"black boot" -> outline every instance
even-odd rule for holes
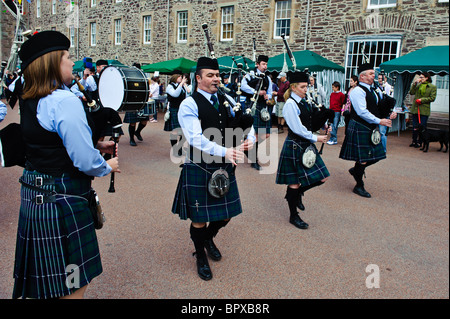
[[[134,138],[136,127],[131,125],[129,125],[128,130],[130,137],[130,145],[133,146],[137,146],[136,142],[135,142]]]
[[[356,182],[356,185],[353,190],[354,193],[366,198],[370,198],[371,196],[364,188],[364,183],[362,179],[364,174],[365,169],[364,165],[358,162],[356,162],[354,167],[350,169],[349,168],[349,173],[353,176]]]
[[[207,238],[205,241],[205,247],[209,257],[213,260],[215,261],[219,261],[222,257],[221,253],[220,252],[213,241],[213,239],[217,234],[219,230],[227,225],[229,221],[228,221],[222,220],[224,221],[218,221],[210,222],[210,223],[207,229]]]
[[[212,273],[208,261],[205,251],[204,243],[207,237],[207,230],[206,226],[202,228],[195,228],[191,223],[190,232],[191,238],[194,244],[196,250],[194,254],[196,257],[197,271],[200,278],[206,281],[212,279]]]
[[[290,217],[289,222],[295,226],[296,227],[302,229],[306,229],[310,226],[302,220],[299,215],[297,211],[297,207],[299,194],[299,189],[295,189],[291,188],[288,187],[286,198],[287,199],[290,212]]]
[[[143,139],[140,133],[142,130],[146,125],[141,123],[142,122],[140,122],[136,131],[134,134],[137,138],[139,141],[143,141]]]

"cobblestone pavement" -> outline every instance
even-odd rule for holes
[[[270,164],[264,164],[260,174],[245,163],[238,166],[236,174],[244,211],[221,230],[215,241],[224,256],[220,262],[210,262],[214,277],[211,281],[205,282],[198,278],[193,253],[194,248],[189,236],[189,222],[181,220],[170,211],[180,172],[179,164],[171,162],[169,148],[169,134],[163,131],[163,114],[159,113],[159,123],[149,123],[142,133],[144,140],[135,147],[128,145],[127,123],[119,147],[121,174],[116,174],[116,194],[108,193],[109,178],[96,178],[93,184],[99,195],[107,220],[104,228],[98,232],[104,272],[90,284],[86,294],[86,298],[231,298],[284,298],[449,298],[449,155],[438,151],[437,143],[432,143],[428,154],[409,147],[411,132],[391,133],[388,138],[388,158],[366,169],[365,187],[373,196],[368,200],[352,193],[354,182],[348,171],[353,163],[337,158],[343,139],[343,128],[339,129],[338,144],[333,146],[325,145],[323,158],[332,176],[325,184],[306,193],[304,200],[306,210],[300,214],[310,225],[309,230],[300,230],[288,223],[289,212],[285,198],[285,186],[275,184],[276,162],[286,134],[271,134],[270,145],[276,154]],[[18,180],[22,169],[16,168],[0,168],[0,298],[11,298],[13,285],[13,269],[20,191]],[[0,128],[18,119],[17,110],[9,110],[6,120],[0,124]],[[368,289],[365,282],[375,283],[371,279],[379,268],[379,288]],[[264,152],[265,141],[259,149]]]

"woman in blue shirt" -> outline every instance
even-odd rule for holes
[[[20,102],[22,135],[26,146],[26,164],[21,180],[21,205],[18,226],[14,272],[15,280],[13,298],[60,298],[65,297],[82,298],[88,283],[102,272],[102,267],[94,225],[87,198],[91,190],[91,183],[94,176],[101,177],[113,172],[120,172],[117,157],[105,161],[100,152],[113,153],[114,142],[102,142],[94,144],[91,127],[88,122],[82,103],[67,87],[72,82],[72,69],[74,64],[69,58],[70,41],[64,34],[54,31],[44,31],[34,35],[22,45],[19,55],[21,59],[24,79],[24,87]]]

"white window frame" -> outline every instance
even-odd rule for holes
[[[177,12],[177,43],[187,43],[188,35],[188,27],[189,15],[187,10],[183,11],[181,11]],[[186,35],[186,39],[182,39],[181,37],[182,35]]]
[[[380,4],[380,2],[385,1],[383,0],[368,0],[367,9],[376,9],[383,8],[396,7],[397,5],[397,0],[385,0],[389,3],[384,4]],[[377,3],[372,3],[375,2]],[[393,2],[395,3],[392,3]]]
[[[220,37],[221,41],[233,41],[234,37],[234,6],[227,6],[221,8],[221,32]],[[229,36],[231,33],[231,37],[224,37],[224,32],[225,33]]]
[[[74,47],[75,45],[75,28],[73,25],[69,27],[69,35],[70,43],[70,47]]]
[[[57,6],[56,5],[56,0],[52,0],[52,15],[55,15],[57,13],[56,10]]]
[[[291,24],[292,4],[292,0],[284,0],[282,1],[276,1],[275,4],[274,26],[273,33],[274,34],[273,38],[276,39],[281,39],[281,35],[282,33],[280,31],[280,35],[277,35],[277,31],[278,29],[282,29],[283,27],[278,27],[278,23],[279,21],[284,20],[289,21],[289,34],[285,34],[286,38],[289,38],[291,31]]]
[[[40,0],[36,0],[36,17],[39,18],[40,18],[41,14],[41,4]]]
[[[152,20],[152,16],[150,15],[147,15],[143,16],[143,44],[151,44],[151,36],[152,24],[151,26]]]
[[[95,7],[97,4],[97,0],[91,0],[91,7]]]
[[[121,20],[120,18],[118,19],[114,19],[114,41],[115,45],[121,45],[122,43],[122,29]]]
[[[346,85],[352,75],[356,75],[357,69],[362,60],[363,56],[361,51],[363,47],[363,43],[366,43],[365,53],[369,58],[371,63],[375,63],[374,68],[378,68],[381,63],[391,60],[400,56],[401,53],[402,35],[395,35],[385,36],[379,35],[381,36],[355,36],[347,38],[347,45],[345,59],[345,81]],[[386,43],[395,43],[396,52],[392,52],[393,48],[392,44],[389,45],[389,53],[385,53]],[[383,47],[379,50],[378,44],[382,41]],[[351,56],[352,60],[348,61]],[[376,61],[380,61],[380,63],[376,63]]]
[[[96,27],[97,27],[96,22],[90,22],[90,45],[92,46],[96,46],[96,36],[97,32]]]
[[[438,0],[438,3],[447,3],[450,1],[448,0]]]

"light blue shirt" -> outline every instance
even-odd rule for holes
[[[183,131],[183,133],[190,145],[208,154],[216,156],[225,157],[226,152],[226,148],[208,139],[203,135],[200,121],[198,117],[198,107],[195,101],[192,97],[187,97],[181,104],[178,113],[178,120]],[[200,89],[197,89],[198,93],[202,94],[210,102],[212,94],[211,94]],[[256,137],[254,135],[254,129],[252,128],[247,136],[254,142],[256,141]],[[229,106],[232,116],[235,116],[232,108],[234,104]],[[234,102],[230,96],[229,101]]]
[[[301,136],[301,137],[310,141],[313,143],[317,142],[317,136],[313,134],[314,133],[310,131],[301,123],[300,116],[301,112],[298,106],[295,102],[300,103],[301,97],[293,92],[291,94],[291,98],[288,99],[285,104],[282,111],[284,119],[291,130],[297,135]]]
[[[110,173],[112,169],[106,162],[98,150],[94,148],[92,141],[92,131],[88,124],[85,111],[81,102],[66,86],[64,89],[58,89],[51,94],[39,100],[37,108],[37,118],[40,125],[48,131],[55,132],[60,136],[70,158],[76,168],[88,175],[99,177],[104,176]]]
[[[7,114],[7,108],[5,104],[1,101],[0,102],[0,122],[2,122]]]
[[[95,80],[93,76],[91,75],[86,78],[87,79],[82,79],[79,81],[84,87],[86,91],[93,92],[97,90],[97,85]],[[79,90],[79,89],[77,84],[74,84],[70,89],[75,95],[81,98],[85,95]]]
[[[248,81],[252,80],[250,74],[247,74],[243,79],[241,83],[241,90],[248,94],[255,94],[255,93],[258,88],[254,89],[248,85]],[[267,90],[268,100],[272,99],[273,90],[272,87],[273,86],[270,77],[267,77],[269,81],[269,86]],[[258,68],[257,71],[257,75],[259,75],[263,74]]]
[[[350,92],[350,100],[355,111],[356,111],[357,115],[370,124],[379,124],[381,120],[368,111],[367,107],[366,98],[366,93],[361,87],[357,86]],[[361,82],[359,84],[370,90],[371,85]],[[382,98],[378,90],[376,92],[378,96],[378,101]]]

